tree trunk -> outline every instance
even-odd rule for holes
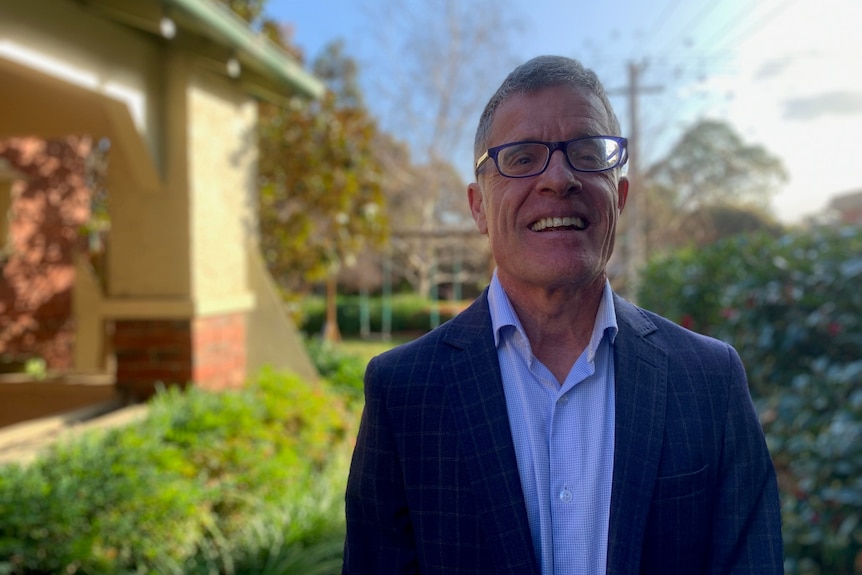
[[[326,319],[323,336],[326,341],[335,342],[341,341],[341,337],[337,317],[337,283],[335,274],[333,274],[327,279],[326,288]]]

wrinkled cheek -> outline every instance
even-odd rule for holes
[[[497,233],[493,229],[490,225],[486,230],[485,234],[487,238],[491,252],[491,256],[496,259],[502,248],[498,242],[499,238]]]
[[[605,260],[609,259],[613,252],[614,251],[616,231],[615,224],[611,224],[608,229],[608,232],[605,241]]]

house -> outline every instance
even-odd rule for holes
[[[835,195],[827,207],[827,213],[832,214],[838,223],[848,225],[862,225],[862,189]]]
[[[12,218],[0,230],[0,281],[6,289],[23,277],[9,272],[16,257],[13,228],[34,175],[9,162],[12,156],[21,161],[20,147],[38,142],[60,142],[51,149],[77,157],[96,147],[108,149],[104,183],[110,222],[103,265],[97,271],[86,258],[44,248],[43,260],[54,253],[52,276],[54,315],[68,313],[70,321],[56,321],[57,330],[68,330],[68,357],[56,360],[66,373],[111,373],[118,389],[136,398],[149,397],[159,383],[190,383],[214,390],[236,386],[265,364],[312,378],[317,377],[259,255],[255,206],[257,101],[320,97],[325,87],[286,53],[251,30],[243,21],[214,0],[32,0],[0,3],[0,149],[15,149],[0,161],[0,209]],[[0,300],[0,316],[8,320],[17,302]],[[48,218],[40,224],[47,238],[56,222]],[[4,354],[2,326],[0,322],[0,355]],[[34,293],[26,287],[14,293]]]

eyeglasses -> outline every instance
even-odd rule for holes
[[[579,172],[600,172],[613,169],[624,164],[628,158],[626,148],[627,138],[611,136],[588,136],[560,142],[525,141],[509,143],[490,148],[479,158],[475,167],[477,174],[480,167],[490,158],[495,162],[500,175],[511,178],[525,178],[543,173],[548,167],[552,154],[557,150],[563,150],[565,156],[572,169]]]

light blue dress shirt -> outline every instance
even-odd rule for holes
[[[495,273],[489,289],[489,304],[521,482],[526,503],[533,544],[539,561],[542,575],[605,575],[614,448],[614,380],[613,347],[617,326],[610,285],[606,283],[589,344],[575,363],[562,385],[533,354],[524,330]]]

